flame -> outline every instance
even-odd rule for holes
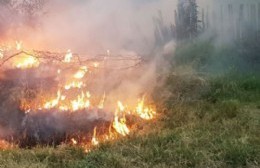
[[[1,150],[6,150],[14,148],[14,145],[13,144],[8,142],[5,140],[0,139],[0,150],[3,151]]]
[[[99,109],[103,109],[104,108],[104,104],[106,96],[106,95],[105,91],[100,102],[99,103],[98,107]]]
[[[75,111],[76,111],[88,108],[90,107],[90,103],[89,99],[85,99],[85,97],[86,97],[84,93],[83,94],[83,91],[81,95],[78,95],[77,99],[72,101],[71,102],[72,106],[72,110]]]
[[[36,108],[40,110],[45,109],[50,109],[54,108],[62,112],[73,112],[88,109],[95,105],[98,109],[103,109],[105,104],[106,96],[105,91],[101,98],[100,103],[96,102],[97,97],[93,96],[93,105],[92,105],[90,101],[91,95],[89,91],[83,90],[87,86],[85,82],[81,81],[86,75],[88,71],[88,67],[98,67],[100,62],[90,62],[86,66],[82,66],[77,69],[76,74],[72,71],[65,71],[70,73],[64,77],[69,77],[64,80],[60,80],[60,77],[55,78],[59,82],[57,92],[53,97],[48,98],[44,98],[40,97],[40,104],[34,105],[36,104],[25,103],[19,108],[22,108],[26,114],[27,113],[34,112]],[[144,97],[138,101],[137,106],[128,106],[120,101],[117,101],[117,105],[114,116],[113,120],[110,125],[108,131],[102,135],[97,136],[97,127],[94,128],[92,138],[88,143],[83,145],[85,152],[91,151],[91,147],[98,145],[102,142],[106,140],[111,140],[115,139],[116,135],[128,136],[130,133],[131,124],[130,127],[127,122],[125,114],[129,111],[129,116],[134,114],[134,116],[141,117],[142,119],[149,120],[153,119],[155,117],[156,113],[151,107],[146,107],[144,101]],[[16,60],[15,67],[20,68],[26,68],[35,67],[39,66],[39,60],[32,56],[28,56],[22,55],[23,57]],[[64,58],[63,62],[70,63],[73,58],[72,51],[68,50]],[[77,141],[76,139],[72,138],[70,142],[74,145],[82,145],[83,143]],[[62,73],[61,66],[57,66],[61,69],[57,68],[55,72],[54,72],[57,76]],[[22,42],[17,42],[16,50],[22,50]],[[0,58],[4,57],[3,56],[4,50],[0,50]],[[110,52],[111,51],[107,50],[107,56],[110,56]],[[74,90],[69,90],[73,88],[78,88]],[[67,82],[65,83],[62,82],[67,80]],[[62,94],[63,90],[65,92]]]
[[[66,54],[64,60],[64,62],[69,63],[70,63],[73,57],[73,55],[70,49],[69,49]]]
[[[61,92],[62,91],[58,90],[56,98],[50,101],[45,103],[44,106],[45,109],[50,109],[56,107],[59,103],[61,96]]]
[[[126,111],[125,110],[125,108],[121,101],[119,101],[117,102],[119,110],[122,112]]]
[[[0,49],[0,58],[1,60],[4,56],[4,50],[2,49]]]
[[[79,71],[78,71],[74,74],[74,78],[78,79],[82,79],[85,75],[88,70],[86,66],[82,66],[84,67],[81,67]]]
[[[22,41],[18,41],[14,42],[16,43],[16,50],[21,50],[22,48]]]
[[[35,57],[31,56],[27,56],[23,55],[22,57],[18,58],[14,61],[14,67],[21,69],[25,69],[34,68],[39,66],[39,62]]]
[[[99,63],[98,62],[94,62],[93,65],[94,68],[98,68],[99,67]]]
[[[64,111],[68,111],[69,109],[69,107],[65,105],[61,105],[60,107],[59,105],[59,110]]]
[[[157,113],[153,110],[147,107],[144,107],[144,97],[140,100],[139,101],[139,102],[136,108],[136,111],[137,113],[142,119],[149,120],[153,119],[155,114]]]
[[[117,112],[116,110],[114,119],[113,123],[113,127],[117,132],[123,136],[125,136],[129,134],[130,132],[130,131],[127,126],[126,124],[126,120],[125,116],[119,120],[119,118]]]
[[[114,139],[114,136],[112,132],[112,125],[110,124],[108,132],[108,135],[105,136],[105,140],[110,140]]]
[[[93,136],[91,141],[92,145],[96,146],[97,144],[98,146],[99,142],[96,137],[96,126],[93,131]]]
[[[91,150],[87,148],[85,148],[84,152],[87,153],[91,152]]]
[[[57,93],[56,98],[53,99],[43,104],[43,107],[38,108],[38,110],[44,109],[48,109],[57,108],[62,111],[76,111],[90,108],[91,104],[90,100],[91,94],[87,91],[84,95],[84,92],[81,92],[81,94],[77,95],[77,99],[73,100],[71,100],[64,95],[62,95],[60,89]],[[22,103],[24,104],[20,107],[25,110],[29,108],[27,106],[31,107],[30,106],[24,103]]]
[[[71,141],[73,145],[77,145],[79,143],[73,138],[72,137]]]
[[[90,92],[88,90],[86,93],[87,98],[90,98],[91,96]]]
[[[61,100],[65,100],[66,98],[66,96],[65,95],[61,95]]]
[[[66,84],[64,87],[65,90],[70,90],[72,88],[79,88],[79,89],[83,87],[84,85],[82,81],[77,82],[79,81],[73,81],[73,82]]]

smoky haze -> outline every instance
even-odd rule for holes
[[[174,10],[177,8],[178,0],[115,0],[107,2],[91,0],[78,0],[74,1],[64,0],[40,0],[29,2],[34,5],[20,5],[25,1],[17,0],[10,1],[0,0],[0,32],[1,40],[7,38],[13,40],[23,40],[27,47],[40,49],[57,50],[63,51],[69,49],[78,52],[91,52],[98,53],[110,50],[115,52],[124,51],[134,51],[142,54],[147,53],[153,48],[155,43],[154,34],[154,25],[153,18],[158,16],[158,11],[162,11],[162,17],[165,25],[169,27],[170,25],[175,23],[174,19]],[[257,0],[241,1],[235,1],[197,0],[200,21],[203,13],[206,19],[210,20],[207,26],[211,26],[210,34],[217,32],[218,36],[228,41],[238,34],[243,35],[243,29],[252,26],[259,29],[260,25],[257,19]],[[181,0],[182,3],[186,3],[186,0]],[[242,29],[235,29],[242,26]]]
[[[144,53],[152,48],[154,43],[153,34],[154,29],[153,24],[153,17],[157,15],[158,10],[162,10],[163,16],[165,20],[166,24],[170,25],[173,20],[174,9],[177,1],[163,0],[154,0],[150,1],[144,0],[140,1],[118,0],[114,0],[109,2],[89,0],[85,1],[80,0],[74,1],[67,1],[56,0],[52,1],[47,1],[41,11],[39,17],[35,18],[29,18],[29,20],[36,19],[37,23],[32,28],[27,26],[26,19],[18,14],[12,15],[6,6],[0,13],[3,18],[8,16],[9,19],[1,21],[1,25],[7,25],[5,29],[14,29],[15,31],[7,31],[1,30],[1,32],[8,33],[8,37],[13,36],[12,39],[18,38],[24,41],[25,45],[28,43],[28,47],[49,49],[56,50],[64,50],[71,49],[78,52],[103,52],[109,49],[112,51],[128,50]]]

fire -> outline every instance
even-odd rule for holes
[[[72,106],[72,110],[75,111],[76,111],[89,108],[90,107],[90,103],[89,99],[85,99],[85,97],[86,97],[84,93],[83,94],[83,91],[81,95],[78,95],[77,99],[72,101],[71,102]]]
[[[64,87],[65,90],[70,90],[72,88],[79,88],[79,89],[83,87],[84,85],[85,84],[81,81],[77,82],[79,81],[73,81],[73,82],[66,84]]]
[[[87,153],[91,152],[91,150],[87,148],[85,148],[84,152]]]
[[[16,50],[21,50],[22,48],[22,41],[16,41]]]
[[[70,49],[69,49],[66,54],[64,60],[64,62],[69,63],[70,63],[73,57],[73,55]]]
[[[93,132],[93,136],[91,141],[92,145],[96,146],[97,144],[98,146],[99,142],[96,137],[96,127],[95,127]]]
[[[4,140],[1,140],[0,138],[0,150],[3,151],[1,150],[6,150],[14,148],[14,145],[13,144],[8,142]]]
[[[99,63],[98,62],[94,62],[93,65],[94,68],[98,68],[99,67]]]
[[[79,143],[73,138],[72,137],[71,141],[73,145],[77,145]]]
[[[4,50],[2,49],[0,49],[0,58],[1,60],[4,56]]]
[[[117,102],[119,110],[122,112],[126,111],[125,110],[125,108],[121,101],[119,101]]]
[[[22,57],[15,60],[14,65],[17,68],[21,69],[25,69],[34,68],[39,66],[39,62],[35,57],[31,56],[27,56],[23,55]]]
[[[86,93],[87,98],[90,98],[91,96],[90,92],[88,90]]]
[[[150,120],[154,118],[154,115],[157,113],[151,109],[147,107],[144,107],[144,97],[140,100],[139,101],[137,108],[136,106],[136,111],[138,115],[142,118],[146,120]]]
[[[69,109],[70,108],[65,105],[61,105],[60,107],[59,105],[59,110],[64,111],[68,111]]]
[[[56,107],[59,103],[61,96],[61,92],[62,91],[58,90],[57,95],[58,96],[54,99],[50,101],[45,103],[44,106],[45,109],[50,109]]]
[[[74,74],[74,78],[78,79],[82,79],[85,75],[88,70],[86,66],[82,66],[84,67],[81,67],[79,71],[78,71]]]
[[[57,83],[53,97],[44,97],[45,94],[38,96],[36,101],[32,103],[28,100],[21,104],[20,108],[28,115],[38,110],[48,110],[53,109],[63,112],[77,112],[77,114],[84,110],[86,112],[93,112],[98,115],[109,111],[104,109],[108,103],[108,109],[110,110],[110,103],[117,103],[116,109],[113,109],[115,113],[111,123],[106,122],[106,126],[110,125],[109,128],[102,129],[99,134],[103,131],[103,135],[97,135],[97,127],[94,128],[92,138],[89,142],[85,143],[81,142],[86,137],[79,137],[79,142],[75,138],[70,139],[70,144],[83,146],[86,152],[90,152],[92,146],[96,146],[104,141],[113,140],[119,135],[125,136],[129,135],[132,127],[127,121],[127,118],[134,117],[139,117],[146,120],[150,120],[155,118],[156,112],[151,108],[145,106],[144,97],[138,101],[138,105],[129,106],[121,101],[113,102],[114,98],[107,97],[106,92],[101,96],[95,96],[94,93],[98,93],[99,90],[95,91],[95,88],[87,88],[93,91],[93,94],[85,90],[89,83],[82,79],[87,76],[87,73],[92,71],[91,67],[98,68],[100,62],[89,62],[84,65],[82,61],[81,67],[74,67],[78,64],[70,64],[74,58],[71,50],[68,50],[62,63],[52,69],[56,77],[54,78]],[[40,63],[39,60],[32,56],[28,56],[23,54],[22,57],[16,58],[14,66],[17,68],[25,69],[27,68],[38,67]],[[22,50],[22,42],[16,42],[16,50]],[[4,50],[0,50],[0,58],[4,57]],[[60,79],[64,72],[69,73],[64,76],[66,79]],[[104,59],[108,56],[110,56],[110,51],[107,49],[107,54]],[[64,70],[66,68],[70,66],[73,68]],[[68,64],[63,68],[64,62]],[[94,78],[94,84],[96,84],[96,78]],[[91,78],[92,74],[87,77]],[[40,66],[44,66],[43,62]],[[126,119],[126,111],[128,115]],[[109,95],[112,95],[109,90]],[[95,75],[99,73],[92,73]],[[63,60],[63,55],[61,55],[61,56]],[[135,119],[130,121],[136,121]],[[102,130],[108,130],[105,132]],[[92,110],[85,110],[90,109]]]
[[[66,98],[66,96],[65,95],[61,95],[61,100],[65,100]]]
[[[110,140],[114,139],[114,136],[112,132],[112,125],[109,126],[108,135],[105,135],[105,140]]]
[[[104,108],[104,104],[106,96],[106,95],[105,91],[100,102],[99,103],[98,107],[99,109],[103,109]]]
[[[117,112],[116,110],[113,123],[113,127],[117,132],[118,133],[122,135],[123,136],[125,136],[129,134],[130,132],[130,131],[126,124],[126,120],[125,115],[123,118],[119,119]]]
[[[57,97],[43,104],[43,107],[38,108],[38,110],[45,109],[49,109],[56,108],[60,110],[61,111],[72,111],[70,112],[81,110],[90,108],[91,104],[90,100],[91,94],[87,91],[86,93],[82,92],[79,95],[78,94],[76,99],[72,99],[68,98],[64,95],[62,95],[60,89],[55,96]],[[28,109],[27,104],[23,104],[22,109]]]

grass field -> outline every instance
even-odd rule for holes
[[[252,73],[242,74],[234,72],[227,73],[220,75],[201,75],[192,70],[186,73],[175,68],[174,73],[170,72],[167,77],[164,85],[156,88],[154,92],[153,97],[157,105],[158,116],[153,122],[141,123],[137,126],[141,131],[134,132],[129,136],[114,142],[102,144],[90,153],[86,154],[80,148],[65,146],[61,146],[57,148],[47,147],[40,147],[32,149],[17,149],[2,151],[0,153],[0,167],[13,168],[24,168],[28,167],[49,168],[72,168],[95,167],[105,167],[109,168],[114,167],[122,168],[131,167],[156,167],[160,168],[167,167],[249,167],[255,168],[260,166],[260,75]]]

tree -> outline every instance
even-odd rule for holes
[[[175,19],[176,31],[177,39],[181,40],[184,39],[191,39],[197,36],[199,32],[198,27],[199,20],[198,19],[198,12],[197,8],[198,8],[196,0],[179,0],[178,4],[177,11],[175,11]]]

